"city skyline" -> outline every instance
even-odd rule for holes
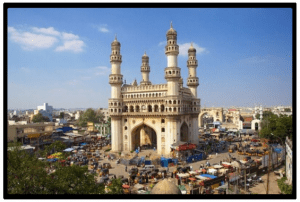
[[[110,86],[107,81],[110,70],[109,56],[111,53],[110,46],[116,35],[121,44],[121,52],[122,58],[121,71],[127,83],[132,83],[134,79],[141,82],[141,58],[146,50],[150,60],[150,80],[153,84],[166,83],[163,70],[167,64],[164,48],[166,44],[166,33],[170,26],[171,20],[178,35],[178,43],[180,48],[178,61],[185,87],[187,79],[187,50],[192,42],[197,51],[198,66],[197,73],[199,80],[198,95],[201,100],[201,106],[212,107],[249,106],[261,105],[265,106],[284,105],[292,105],[292,10],[275,8],[257,9],[244,8],[224,9],[219,8],[211,9],[204,8],[184,9],[85,9],[81,8],[73,9],[13,9],[8,9],[8,108],[31,109],[46,102],[55,108],[107,108],[110,95]]]

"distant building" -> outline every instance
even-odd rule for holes
[[[111,129],[108,123],[95,123],[94,125],[95,129],[99,131],[100,134],[104,135],[111,134]]]
[[[84,112],[80,111],[77,111],[75,115],[75,120],[77,120],[81,117],[79,116]]]
[[[103,114],[104,117],[104,121],[107,122],[109,117],[110,117],[109,112],[110,111],[106,108],[99,108],[98,111]]]
[[[34,110],[34,114],[37,115],[35,114],[41,113],[43,116],[48,117],[51,122],[53,121],[52,115],[53,109],[53,107],[48,105],[48,103],[43,103],[45,104],[41,106],[37,106],[37,110]]]

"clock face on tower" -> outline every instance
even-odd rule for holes
[[[143,105],[142,108],[144,111],[146,109],[145,105]]]

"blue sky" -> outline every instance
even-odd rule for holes
[[[163,8],[127,9],[96,8],[92,9],[57,9],[19,8],[21,9],[8,9],[8,109],[30,109],[47,102],[55,108],[97,107],[107,107],[110,96],[110,86],[107,81],[110,73],[110,63],[111,43],[116,35],[121,44],[121,52],[123,60],[121,67],[121,72],[127,83],[132,83],[135,77],[139,83],[141,79],[140,67],[142,54],[146,51],[150,59],[150,79],[153,84],[166,83],[164,72],[167,62],[164,52],[164,47],[166,43],[166,33],[170,26],[171,20],[178,35],[178,43],[180,47],[180,54],[178,58],[178,64],[182,71],[185,87],[187,78],[187,50],[192,41],[197,50],[198,67],[197,72],[199,79],[198,95],[201,100],[202,107],[253,106],[258,103],[267,106],[292,104],[292,10],[276,8],[264,9],[252,8],[219,8],[167,9]]]

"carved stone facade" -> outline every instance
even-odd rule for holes
[[[149,58],[145,53],[142,57],[141,74],[142,72],[142,80],[139,86],[136,81],[131,85],[123,84],[123,76],[121,73],[121,65],[120,44],[116,38],[112,45],[112,52],[111,57],[112,73],[109,77],[109,82],[111,85],[111,97],[109,100],[109,112],[111,117],[112,137],[112,151],[130,151],[135,149],[139,146],[146,145],[157,148],[158,153],[166,155],[170,154],[171,148],[171,144],[181,141],[194,143],[198,143],[198,117],[200,110],[200,99],[197,98],[197,87],[199,84],[198,78],[196,74],[196,70],[198,63],[196,59],[196,50],[192,45],[188,51],[189,56],[187,64],[189,70],[188,87],[183,87],[183,80],[181,76],[181,68],[177,66],[177,57],[179,53],[179,47],[177,44],[177,33],[173,28],[171,23],[171,27],[167,33],[167,44],[165,48],[165,53],[167,57],[167,66],[164,71],[165,78],[168,82],[165,84],[151,84],[149,77],[150,69]]]

